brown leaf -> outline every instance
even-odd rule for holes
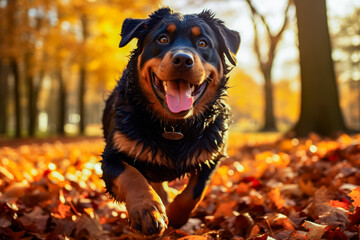
[[[34,230],[36,229],[36,232],[45,232],[46,227],[48,219],[49,219],[49,215],[44,215],[44,212],[40,207],[36,206],[30,213],[24,214],[24,216],[19,217],[18,220],[29,230]],[[36,228],[35,229],[31,229],[34,228]]]
[[[338,226],[335,230],[331,230],[330,228],[327,228],[325,234],[324,233],[324,238],[328,240],[347,240],[348,238],[340,229]]]
[[[179,239],[180,240],[207,240],[208,238],[204,236],[194,235],[189,235],[191,236],[186,236]]]
[[[307,239],[312,240],[320,240],[325,232],[327,227],[326,225],[322,225],[314,223],[309,221],[305,221],[304,225],[302,226],[310,231],[306,234]]]
[[[278,227],[288,230],[294,231],[295,229],[293,225],[293,224],[288,217],[282,214],[275,214],[275,215],[268,217],[269,222],[271,226],[271,227],[280,228]]]
[[[7,215],[2,215],[4,214],[0,215],[0,226],[1,228],[5,228],[9,227],[12,223],[11,217],[10,219]]]
[[[88,239],[99,239],[103,240],[109,239],[105,231],[103,230],[101,225],[96,215],[95,216],[94,218],[90,218],[88,215],[82,214],[78,219],[76,223],[76,230],[75,235],[76,239],[81,239],[85,238]]]
[[[242,236],[247,236],[250,232],[251,229],[254,225],[254,221],[248,212],[243,214],[241,214],[234,219],[233,228],[234,226],[234,234]]]
[[[218,208],[214,214],[214,217],[217,218],[225,216],[228,217],[233,216],[233,212],[234,208],[237,204],[237,202],[235,201],[230,201],[228,202],[227,202],[220,204]]]

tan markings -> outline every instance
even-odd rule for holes
[[[142,174],[137,169],[125,163],[125,170],[114,180],[112,190],[115,195],[116,200],[125,202],[128,212],[130,222],[130,226],[135,230],[138,225],[142,225],[142,233],[146,235],[150,235],[155,232],[148,232],[148,228],[157,229],[157,226],[153,224],[156,220],[164,229],[159,233],[162,234],[166,227],[167,223],[167,217],[165,213],[165,207],[160,198]]]
[[[198,166],[199,164],[204,163],[208,165],[214,161],[221,153],[222,155],[222,150],[219,151],[215,150],[213,152],[209,152],[206,150],[202,150],[201,154],[198,157],[198,153],[195,153],[193,157],[191,159],[190,157],[185,160],[187,161],[183,161],[182,164],[183,164],[182,167],[186,168],[190,168],[194,166]]]
[[[153,196],[157,194],[155,192],[145,178],[138,170],[124,162],[125,170],[115,179],[113,183],[114,185],[112,190],[115,194],[116,200],[121,201],[125,201],[136,196],[138,191],[143,191],[144,193],[138,195],[141,196],[149,195]]]
[[[123,134],[119,132],[115,132],[113,139],[114,145],[118,150],[127,154],[131,157],[133,157],[135,161],[141,161],[159,165],[159,166],[164,165],[170,168],[174,168],[172,160],[165,156],[163,152],[159,149],[156,155],[154,157],[150,147],[147,147],[143,152],[143,143],[139,143],[135,140],[131,140]],[[202,150],[201,154],[195,153],[193,157],[185,159],[182,163],[182,168],[190,168],[198,165],[202,163],[206,163],[209,164],[209,161],[215,160],[220,154],[224,154],[222,148],[220,151],[214,150],[213,152],[209,152],[206,150]]]
[[[191,29],[192,35],[196,37],[201,35],[201,29],[197,26],[196,26]]]
[[[144,95],[147,99],[149,102],[151,106],[161,119],[166,119],[168,118],[167,114],[165,110],[157,98],[152,88],[151,84],[150,73],[150,69],[152,70],[157,69],[161,61],[161,59],[155,58],[148,60],[140,70],[140,61],[138,61],[139,77],[140,84],[139,84]],[[141,59],[141,55],[140,54],[139,60]]]
[[[143,143],[139,143],[135,140],[131,140],[125,135],[119,132],[115,132],[114,135],[113,139],[114,145],[118,150],[127,154],[131,157],[133,157],[135,161],[143,161],[159,165],[159,166],[164,165],[168,167],[173,167],[172,161],[168,161],[161,150],[158,150],[157,154],[154,157],[150,147],[147,147],[143,152]]]
[[[162,201],[165,206],[168,205],[169,201],[167,191],[166,191],[164,186],[162,185],[167,183],[165,182],[150,182],[150,184],[152,187],[156,192],[158,194]]]
[[[201,60],[197,54],[193,54],[194,60],[194,65],[190,70],[179,72],[171,63],[172,52],[167,52],[162,59],[156,58],[151,59],[145,62],[145,63],[140,70],[140,66],[141,54],[138,59],[138,64],[140,84],[139,84],[144,95],[150,103],[152,108],[159,118],[171,121],[177,118],[168,110],[162,104],[154,92],[150,77],[150,69],[162,81],[169,81],[177,79],[185,79],[193,84],[202,84],[210,75],[212,79],[206,90],[192,111],[190,111],[188,115],[184,116],[184,118],[191,116],[192,114],[197,116],[204,113],[206,104],[210,102],[215,96],[219,87],[223,74],[223,68],[217,70],[216,67],[209,63],[203,62]],[[163,100],[165,102],[165,96]]]
[[[221,81],[223,77],[223,71],[222,66],[219,72],[217,71],[216,67],[211,64],[207,63],[203,63],[204,68],[207,76],[211,76],[212,79],[207,88],[203,94],[197,105],[195,107],[194,111],[194,115],[198,115],[204,113],[206,104],[210,102],[215,96],[218,90]]]
[[[166,29],[169,33],[172,33],[176,31],[176,25],[173,23],[172,23],[168,25]]]

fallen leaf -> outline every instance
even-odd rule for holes
[[[284,205],[284,201],[285,202],[282,196],[281,196],[279,188],[275,188],[273,189],[267,194],[269,199],[270,199],[271,202],[275,205],[277,209],[281,209]]]
[[[288,217],[282,214],[274,214],[276,215],[269,216],[268,219],[269,222],[272,227],[278,228],[282,228],[288,230],[294,231],[295,229],[292,222],[291,221]]]
[[[313,184],[310,180],[304,180],[300,177],[299,176],[298,183],[300,188],[303,193],[309,196],[313,196],[316,191],[316,189]]]
[[[359,225],[360,223],[360,207],[356,207],[353,213],[348,213],[348,217],[350,224],[350,226]]]
[[[331,228],[327,228],[325,234],[324,233],[324,238],[330,240],[348,240],[348,237],[341,231],[339,227],[338,227],[334,230],[329,229]]]
[[[206,240],[209,238],[202,236],[195,235],[191,235],[189,236],[183,237],[178,240]]]
[[[216,218],[223,217],[223,216],[228,217],[233,216],[233,212],[234,208],[237,204],[237,202],[235,201],[228,201],[230,202],[221,203],[218,208],[214,214],[215,219]]]
[[[357,188],[352,190],[348,195],[353,201],[352,204],[356,207],[360,207],[360,187]]]
[[[327,225],[322,225],[314,223],[309,221],[305,221],[303,225],[304,228],[309,230],[309,231],[306,235],[307,239],[312,240],[321,240],[321,239],[324,234],[326,230]]]

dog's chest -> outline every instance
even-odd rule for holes
[[[192,141],[183,143],[175,142],[171,142],[170,144],[158,145],[155,143],[151,144],[147,144],[146,141],[142,142],[135,140],[131,140],[126,134],[119,132],[115,132],[113,138],[114,146],[121,152],[125,153],[129,156],[134,159],[134,164],[141,164],[143,163],[166,168],[170,170],[174,170],[178,171],[180,169],[184,171],[196,168],[203,164],[210,164],[221,155],[224,155],[224,148],[223,146],[224,136],[217,135],[217,138],[207,139],[204,141]]]

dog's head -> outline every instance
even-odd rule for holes
[[[219,88],[224,87],[225,75],[227,68],[225,61],[225,56],[232,65],[236,64],[235,54],[238,50],[240,42],[239,34],[225,27],[221,20],[216,19],[210,11],[204,11],[200,14],[182,15],[178,13],[174,13],[168,8],[162,8],[150,15],[148,19],[133,19],[129,18],[124,21],[122,29],[120,47],[124,46],[134,38],[138,38],[138,46],[137,65],[140,87],[155,112],[166,119],[174,119],[185,118],[202,113],[214,98],[218,97]]]

